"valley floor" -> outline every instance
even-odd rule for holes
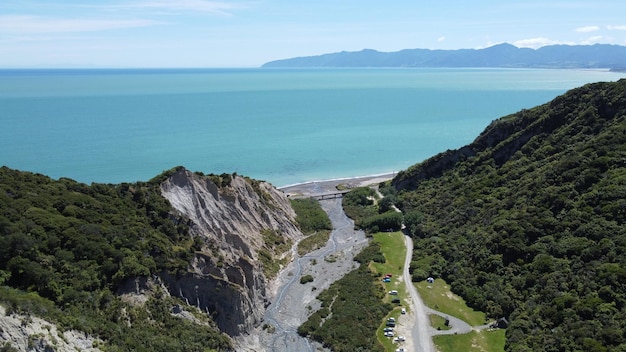
[[[251,334],[235,340],[238,351],[311,351],[323,350],[322,347],[298,335],[297,329],[313,311],[319,309],[319,302],[315,297],[334,282],[356,267],[353,257],[367,245],[368,241],[363,231],[354,230],[354,222],[346,216],[341,205],[341,198],[320,200],[322,207],[327,213],[333,225],[333,230],[327,243],[324,247],[300,257],[298,256],[294,246],[294,260],[280,272],[272,287],[272,301],[265,314],[264,323]],[[307,197],[336,192],[338,185],[349,188],[391,180],[392,174],[338,180],[314,182],[290,186],[280,189],[290,197]],[[304,275],[311,275],[314,279],[312,283],[300,284],[300,277]]]
[[[363,232],[355,230],[353,221],[346,216],[341,205],[341,198],[320,200],[322,207],[328,214],[334,229],[326,246],[299,258],[294,246],[294,260],[280,272],[272,287],[272,301],[264,317],[265,322],[252,333],[236,341],[238,351],[270,352],[275,351],[307,351],[311,352],[326,350],[318,344],[301,337],[297,333],[297,329],[319,305],[316,296],[334,282],[356,267],[352,257],[366,246],[368,241]],[[436,335],[445,334],[463,334],[473,330],[468,324],[456,318],[424,306],[410,279],[406,262],[404,275],[409,287],[413,286],[410,303],[410,321],[403,324],[413,338],[403,344],[408,350],[425,351],[435,350],[431,338]],[[392,178],[394,174],[386,174],[345,179],[311,182],[280,188],[289,197],[308,197],[337,192],[337,188],[347,189],[380,183]],[[445,331],[436,330],[427,323],[425,318],[429,313],[446,317],[451,320],[452,329]],[[407,261],[411,261],[412,242],[406,237]],[[301,284],[299,279],[305,274],[315,277],[313,282]]]

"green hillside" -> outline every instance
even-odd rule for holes
[[[174,317],[170,311],[172,306],[183,303],[158,292],[143,306],[128,304],[116,294],[118,287],[128,278],[147,277],[165,270],[173,275],[185,271],[197,245],[189,235],[186,222],[171,215],[169,202],[159,194],[159,185],[167,176],[167,172],[149,182],[87,185],[68,179],[53,180],[46,176],[2,167],[0,173],[0,303],[8,308],[8,312],[40,316],[56,323],[63,329],[76,329],[104,339],[104,349],[112,351],[177,351],[227,350],[231,346],[229,338],[219,332],[208,315],[196,311],[197,323]]]
[[[506,334],[506,351],[626,351],[626,79],[618,82],[590,84],[568,92],[547,104],[504,117],[494,122],[470,146],[438,155],[399,174],[393,181],[393,196],[404,213],[407,229],[416,240],[414,258],[420,259],[418,269],[443,278],[473,307],[495,318],[504,316],[511,322]]]

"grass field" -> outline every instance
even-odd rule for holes
[[[467,322],[473,326],[483,325],[487,323],[485,313],[476,311],[467,306],[464,300],[451,292],[450,287],[446,282],[440,279],[436,279],[432,285],[424,281],[416,284],[416,286],[421,297],[426,305],[441,312],[457,317]],[[475,351],[488,352],[504,352],[505,330],[483,330],[481,331],[473,331],[468,334],[435,336],[433,340],[439,352]],[[433,326],[437,328],[436,322]]]
[[[429,314],[429,319],[432,327],[433,327],[439,330],[447,330],[452,329],[450,325],[446,326],[445,324],[446,318],[444,318],[438,315],[434,314]]]
[[[435,336],[433,339],[439,352],[477,351],[486,352],[500,352],[504,351],[505,337],[505,330],[498,329],[496,330],[492,330],[472,331],[471,333],[460,335],[447,335]]]
[[[374,241],[378,242],[381,246],[381,250],[385,257],[387,263],[373,263],[375,269],[383,275],[388,272],[395,273],[397,276],[402,274],[406,253],[405,241],[404,236],[401,232],[381,232],[373,235]]]
[[[454,316],[463,320],[473,326],[482,325],[486,323],[486,315],[482,312],[476,311],[468,307],[463,299],[450,291],[450,287],[446,282],[441,279],[436,279],[432,285],[425,281],[416,284],[417,289],[422,299],[426,305],[441,312]]]

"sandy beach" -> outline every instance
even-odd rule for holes
[[[353,177],[349,178],[333,179],[308,182],[280,187],[277,188],[284,192],[289,197],[306,197],[329,193],[337,191],[337,188],[340,184],[343,188],[347,189],[374,184],[391,180],[397,173],[393,172],[383,174]]]

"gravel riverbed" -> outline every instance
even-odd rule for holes
[[[320,200],[321,206],[328,214],[333,226],[329,240],[324,247],[300,257],[294,250],[292,262],[278,274],[271,287],[272,301],[264,316],[264,322],[250,334],[236,338],[235,342],[237,351],[273,352],[294,351],[302,352],[327,351],[322,346],[298,335],[297,328],[307,319],[309,315],[320,307],[320,302],[316,299],[317,295],[347,273],[356,268],[357,264],[353,259],[367,244],[368,240],[363,232],[355,230],[353,221],[346,216],[341,206],[341,198]],[[337,184],[352,187],[376,183],[391,179],[392,174],[350,179],[314,182],[281,188],[288,196],[312,196],[336,191]],[[304,284],[299,283],[302,275],[312,275],[315,281]]]

